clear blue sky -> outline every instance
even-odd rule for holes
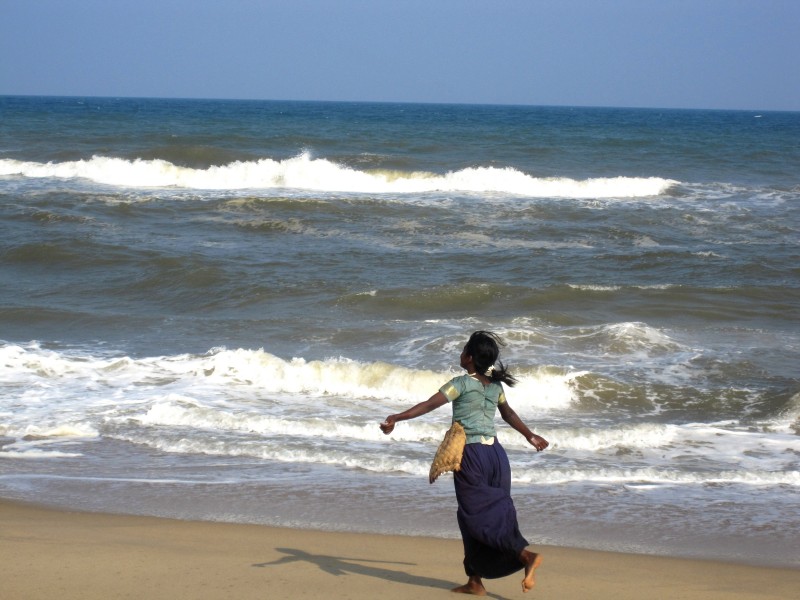
[[[178,97],[478,103],[550,105],[800,110],[800,0],[0,0],[0,94]]]

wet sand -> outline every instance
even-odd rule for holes
[[[168,519],[61,511],[0,500],[0,598],[11,600],[59,599],[106,600],[122,598],[140,599],[188,599],[345,598],[350,600],[456,598],[449,589],[466,581],[461,564],[461,544],[459,540],[314,531],[239,524],[179,521]],[[490,599],[545,598],[552,600],[624,600],[663,599],[703,600],[794,599],[800,588],[800,570],[551,547],[538,547],[544,558],[534,590],[524,595],[521,590],[522,572],[504,579],[486,581]]]

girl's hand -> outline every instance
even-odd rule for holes
[[[388,435],[393,431],[395,424],[395,420],[393,415],[388,417],[387,417],[385,421],[380,424],[380,428],[383,433]]]
[[[447,403],[447,398],[442,392],[438,392],[427,400],[419,403],[408,409],[400,413],[394,414],[387,417],[384,422],[380,424],[381,431],[387,435],[393,431],[396,422],[415,418],[425,414]]]
[[[528,442],[539,452],[545,449],[549,446],[549,442],[542,437],[535,434],[533,434],[528,438]]]

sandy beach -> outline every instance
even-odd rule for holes
[[[248,598],[337,598],[358,599],[448,598],[450,588],[463,582],[460,541],[385,535],[368,535],[276,528],[254,525],[181,521],[147,517],[71,512],[1,501],[0,506],[0,562],[3,566],[0,596],[7,600],[42,599],[190,598],[195,599]],[[703,561],[621,554],[554,547],[539,547],[544,559],[534,591],[524,595],[518,585],[522,574],[487,582],[490,598],[609,599],[784,599],[795,598],[800,581],[800,571]]]

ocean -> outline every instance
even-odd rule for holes
[[[472,330],[491,329],[507,340],[501,357],[521,382],[507,393],[510,404],[551,447],[538,454],[498,418],[499,438],[509,453],[521,529],[532,543],[800,567],[800,113],[604,108],[31,97],[0,97],[0,497],[72,509],[337,530],[458,537],[451,475],[427,483],[429,463],[451,417],[447,406],[383,435],[377,425],[388,415],[427,398],[458,371],[459,352]]]

